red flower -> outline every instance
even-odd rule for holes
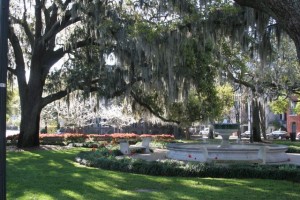
[[[120,139],[134,139],[138,137],[138,135],[133,133],[115,133],[111,134],[112,139],[113,138]]]
[[[153,135],[149,134],[143,134],[139,136],[142,138],[145,137],[153,137]]]

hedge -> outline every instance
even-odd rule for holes
[[[171,160],[157,161],[145,161],[140,159],[124,158],[118,158],[113,153],[104,155],[102,152],[106,152],[102,149],[88,152],[82,152],[77,155],[75,159],[78,163],[88,166],[104,169],[125,172],[142,174],[160,176],[172,176],[195,177],[229,178],[259,178],[263,179],[286,180],[296,182],[300,182],[300,167],[293,165],[269,165],[247,164],[232,164],[224,165],[213,163],[183,162]]]

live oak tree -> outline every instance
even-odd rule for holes
[[[17,77],[20,98],[21,110],[20,136],[18,142],[18,147],[30,147],[39,145],[39,126],[41,110],[48,104],[65,96],[76,90],[83,90],[85,95],[90,92],[97,92],[99,96],[110,98],[124,94],[130,94],[136,101],[141,94],[134,96],[139,87],[145,91],[156,83],[156,89],[162,93],[167,92],[167,98],[173,101],[178,98],[178,88],[188,88],[190,84],[197,85],[196,78],[182,82],[178,80],[184,80],[179,71],[174,71],[174,66],[184,66],[183,60],[179,55],[181,47],[177,46],[186,38],[189,38],[188,30],[184,24],[181,31],[178,31],[184,18],[191,20],[188,16],[177,20],[176,9],[171,12],[166,12],[166,4],[158,1],[149,2],[121,1],[86,1],[34,0],[36,1],[11,2],[11,12],[9,24],[9,40],[11,47],[10,51],[13,59],[8,69],[10,73]],[[105,58],[112,53],[116,56],[116,64],[109,66]],[[197,38],[201,45],[194,45],[194,51],[203,52],[207,46]],[[59,68],[53,69],[55,64],[62,60],[65,62]],[[206,63],[206,73],[213,72]],[[135,91],[132,86],[140,82]],[[183,89],[182,93],[188,94],[188,89]],[[203,59],[196,55],[192,55],[197,59]],[[210,85],[209,78],[206,84]],[[209,89],[204,93],[209,93]]]
[[[104,29],[110,26],[110,22],[116,17],[116,10],[119,5],[116,1],[73,1],[69,0],[63,1],[48,1],[44,0],[26,1],[21,2],[11,1],[10,10],[11,8],[9,23],[9,41],[11,46],[11,50],[14,59],[8,69],[10,73],[16,76],[18,84],[21,108],[21,116],[20,133],[18,147],[30,147],[39,145],[39,126],[41,110],[48,104],[67,95],[71,92],[77,89],[84,89],[85,85],[92,84],[95,79],[91,76],[89,84],[81,83],[79,79],[70,83],[78,82],[75,86],[64,81],[69,72],[63,71],[69,67],[67,62],[74,58],[71,54],[84,47],[102,46],[104,50],[109,49],[113,42],[113,37],[106,41],[107,35],[112,34],[111,31],[114,27],[110,27],[110,29]],[[53,82],[47,82],[48,75],[53,68],[54,64],[61,60],[64,56],[68,56],[65,68],[61,68],[59,72],[54,72],[56,79],[52,75]],[[104,26],[99,32],[92,32],[88,25],[91,21],[95,24]],[[46,93],[44,90],[46,83],[51,84]],[[104,52],[97,57],[102,60]],[[81,53],[86,53],[87,49],[83,49]],[[79,73],[74,70],[74,74]],[[51,91],[54,86],[58,86]],[[73,76],[75,80],[77,76]],[[27,78],[27,72],[29,77]],[[69,68],[72,73],[73,71]]]
[[[8,71],[17,77],[21,106],[21,117],[20,134],[18,146],[22,147],[39,146],[39,124],[41,110],[48,104],[63,97],[76,90],[83,90],[85,95],[90,92],[97,92],[99,96],[110,98],[124,94],[130,95],[132,99],[142,105],[147,106],[152,102],[143,102],[143,93],[148,96],[147,91],[153,90],[158,99],[166,105],[188,97],[190,92],[189,88],[195,88],[197,95],[215,98],[215,94],[213,84],[215,65],[212,58],[212,53],[218,37],[231,34],[234,40],[241,40],[245,47],[247,43],[245,32],[249,26],[259,24],[259,28],[266,24],[267,17],[259,14],[262,24],[253,19],[242,17],[249,12],[244,10],[236,11],[233,7],[232,1],[210,1],[200,0],[200,2],[175,0],[169,1],[112,1],[47,0],[24,1],[20,4],[11,2],[11,9],[9,39],[14,60]],[[116,57],[116,64],[109,66],[104,58],[113,53]],[[65,62],[61,68],[53,70],[54,64],[64,58]],[[148,107],[152,112],[160,114],[158,108]],[[297,37],[287,30],[297,45]],[[192,55],[180,56],[189,49]],[[243,5],[249,1],[235,1]],[[161,113],[165,118],[167,113],[163,109]],[[273,16],[280,23],[284,23],[280,19]],[[29,73],[28,81],[26,77],[26,69]]]
[[[285,89],[287,85],[290,92],[297,92],[298,84],[290,84],[284,83],[283,79],[277,80],[270,76],[275,74],[277,70],[273,70],[274,73],[267,73],[268,69],[273,67],[281,59],[277,59],[278,53],[274,52],[274,36],[276,36],[278,46],[281,47],[282,31],[284,31],[292,38],[295,43],[299,60],[299,46],[297,30],[299,30],[297,21],[299,9],[299,3],[292,1],[285,2],[279,1],[243,1],[236,0],[237,3],[243,6],[253,7],[256,10],[238,7],[231,1],[216,1],[212,0],[208,1],[200,1],[195,3],[188,1],[173,1],[180,11],[180,16],[186,17],[183,26],[188,28],[191,35],[199,33],[199,29],[202,35],[203,41],[210,41],[217,46],[219,44],[218,40],[223,37],[230,37],[229,43],[239,42],[241,50],[251,58],[248,62],[252,63],[252,68],[255,73],[246,80],[241,77],[235,77],[236,74],[228,74],[239,84],[243,84],[249,88],[253,94],[253,113],[255,121],[255,127],[254,141],[260,141],[260,125],[262,121],[258,120],[263,117],[261,104],[258,100],[260,94],[266,93],[271,95],[278,90],[278,86]],[[237,58],[234,62],[241,69],[246,62],[239,62]],[[201,18],[202,15],[207,20],[194,20]],[[283,56],[283,61],[287,56]],[[239,74],[246,74],[245,70],[244,72]],[[189,13],[189,15],[184,14]]]

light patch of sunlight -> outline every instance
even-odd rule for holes
[[[116,189],[114,193],[113,191],[111,196],[117,198],[119,198],[121,196],[125,197],[125,199],[129,199],[137,196],[140,194],[138,192],[134,191],[125,190],[117,189],[117,191]]]
[[[172,196],[174,196],[174,199],[190,200],[198,200],[202,198],[197,197],[193,197],[193,196],[186,194],[181,193],[183,192],[172,192]],[[164,195],[165,197],[164,199],[168,197]]]
[[[93,168],[91,167],[87,167],[89,166],[82,165],[79,163],[75,161],[67,159],[64,160],[64,161],[74,166],[74,167],[87,168]]]
[[[24,196],[29,197],[29,199],[36,200],[40,199],[47,200],[55,200],[52,196],[42,193],[38,193],[31,191],[26,191],[28,192],[24,192]],[[18,198],[21,199],[22,199],[22,197]]]
[[[296,199],[300,199],[300,194],[296,192],[298,192],[298,190],[295,190],[295,192],[284,192],[285,195],[290,198],[293,197],[298,198]]]
[[[64,189],[60,191],[65,195],[65,196],[74,198],[75,199],[84,199],[83,196],[73,191],[69,190],[66,190]]]
[[[90,181],[83,183],[86,185],[90,187],[95,189],[96,190],[110,190],[112,189],[111,185],[105,183],[101,181],[101,182],[94,181],[88,180]]]
[[[222,180],[227,182],[227,183],[241,186],[243,185],[247,185],[253,182],[248,180],[233,179],[225,179],[221,178],[218,180],[222,181]],[[210,179],[214,180],[211,178],[210,178]]]
[[[62,168],[65,166],[61,164],[60,164],[53,160],[49,160],[48,163],[48,165],[52,167],[57,167]]]
[[[99,182],[93,182],[89,181],[89,182],[84,183],[95,190],[100,192],[103,191],[103,192],[110,191],[112,197],[117,197],[115,198],[122,196],[128,196],[128,198],[133,197],[138,195],[138,192],[125,189],[119,188],[117,187],[119,187],[116,183],[112,188],[112,185],[110,184],[106,184],[102,182],[99,185]]]
[[[82,177],[82,175],[78,173],[74,173],[73,172],[72,177],[76,178],[74,177],[78,178]]]
[[[203,190],[216,191],[222,191],[225,189],[223,187],[219,187],[208,185],[205,185],[201,186],[202,191]]]
[[[266,190],[262,188],[258,188],[250,187],[252,188],[248,188],[256,192],[269,192],[269,190]]]

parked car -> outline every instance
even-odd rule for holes
[[[56,133],[59,134],[63,134],[65,131],[65,129],[63,128],[61,128],[57,130]]]
[[[244,138],[250,138],[250,131],[246,131],[242,133],[241,132],[241,137]]]
[[[290,136],[288,132],[281,130],[277,130],[272,132],[268,134],[267,133],[267,138],[270,139],[289,139]]]
[[[6,129],[6,136],[15,135],[20,133],[21,132],[17,129]]]
[[[19,134],[20,130],[19,131],[19,127],[15,126],[8,126],[10,125],[6,126],[6,136],[14,135]]]
[[[202,130],[198,133],[201,135],[208,135],[209,133],[209,128],[206,128]]]
[[[209,128],[206,128],[202,130],[198,133],[201,135],[203,135],[208,136],[209,134]],[[214,131],[213,130],[214,137],[218,137],[219,133]]]

